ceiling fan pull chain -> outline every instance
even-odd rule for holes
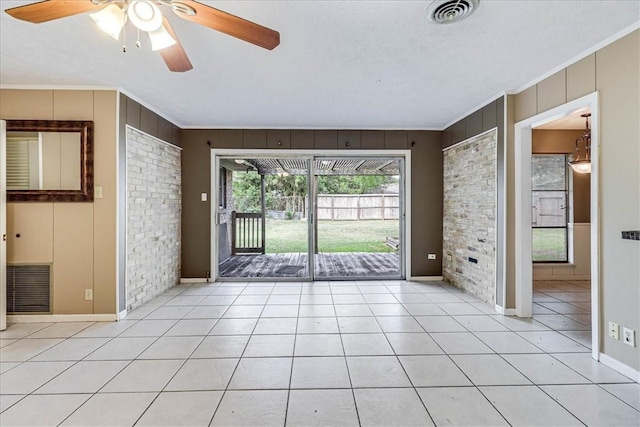
[[[139,48],[141,47],[140,36],[140,31],[141,30],[137,29],[137,36],[136,43],[136,47]]]
[[[123,26],[123,44],[122,49],[123,53],[126,53],[126,26],[127,25]]]

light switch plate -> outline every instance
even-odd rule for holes
[[[103,197],[103,188],[101,187],[95,187],[94,190],[94,198],[98,199],[102,199]]]
[[[85,299],[86,301],[90,301],[93,300],[93,290],[91,289],[85,289]]]
[[[429,254],[428,255],[428,259],[431,260],[435,260],[436,258],[436,254],[431,253]]]
[[[207,193],[201,193],[201,200],[202,202],[206,202],[207,200]]]

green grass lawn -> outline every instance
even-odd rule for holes
[[[385,243],[385,237],[399,237],[399,222],[395,220],[339,221],[324,221],[318,223],[318,248],[320,252],[393,252]],[[307,222],[294,220],[282,220],[266,219],[266,253],[306,252],[308,247]]]
[[[566,238],[565,229],[548,229],[534,228],[532,231],[532,251],[533,261],[538,261],[542,262],[547,261],[567,261],[566,257],[565,242]]]

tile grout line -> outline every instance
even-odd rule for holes
[[[224,398],[229,390],[229,386],[241,362],[245,352],[248,347],[254,332],[265,309],[268,304],[265,303],[257,320],[254,326],[244,347],[242,352],[239,357],[235,367],[228,380],[224,390],[213,413],[211,417],[208,425],[212,425],[215,417],[222,403]],[[273,294],[273,290],[275,289],[277,281],[274,284],[269,294],[269,299]],[[248,288],[251,282],[247,282],[242,292],[237,296],[240,296],[244,290]]]
[[[90,394],[90,396],[76,408],[67,415],[59,424],[60,425],[64,423],[64,422],[71,417],[78,411],[90,400],[95,396],[115,378],[121,373],[137,359],[133,358],[133,359],[128,361],[125,365],[104,384],[96,391]],[[83,360],[87,357],[113,340],[121,334],[130,328],[126,329],[110,339],[104,344],[90,353],[84,358],[77,362],[78,363]],[[159,340],[160,336],[157,336],[155,340],[150,343],[147,347],[138,354],[138,356],[142,354],[145,351],[152,345]],[[152,313],[156,310],[165,304],[162,304],[147,314],[148,315]],[[146,316],[142,318],[137,320],[135,324],[130,326],[132,327],[136,324],[141,320],[143,320]],[[43,387],[46,383],[39,387]]]
[[[347,358],[346,351],[344,347],[344,343],[340,329],[340,325],[338,321],[338,317],[335,308],[335,302],[333,299],[333,290],[331,286],[331,281],[329,281],[329,291],[332,299],[334,312],[336,315],[336,323],[338,328],[338,332],[340,339],[343,355],[344,361],[346,368],[349,381],[352,398],[354,403],[354,407],[359,427],[363,424],[360,419],[360,415],[358,410],[358,406],[351,376],[349,364]]]
[[[300,316],[300,311],[302,295],[302,290],[303,286],[301,282],[300,295],[298,301],[298,313],[296,319],[296,327],[294,335],[294,340],[291,359],[291,365],[289,379],[289,384],[287,392],[287,401],[285,407],[285,412],[284,425],[286,426],[289,413],[289,405],[291,393],[292,380],[293,376],[293,372],[295,361],[295,349],[297,340],[298,332],[298,328]]]
[[[206,338],[209,333],[203,335],[198,343],[184,360],[182,364],[178,368],[171,377],[141,413],[133,424],[134,425],[138,423],[156,401],[161,394],[166,390],[166,388],[190,359],[192,355],[196,352],[198,348]],[[177,320],[175,324],[164,332],[154,343],[158,341],[162,337],[172,337],[165,334],[178,324],[181,320],[185,320],[183,315],[183,317]],[[199,304],[195,304],[185,315],[185,316],[199,306]],[[214,291],[220,287],[219,285],[214,288],[212,292],[203,298],[202,301],[208,296],[212,295]],[[211,327],[208,332],[211,332],[220,319],[217,319],[215,323]],[[196,285],[193,285],[176,296],[179,296],[187,290],[192,288]],[[224,315],[231,305],[230,304],[222,314],[223,317]],[[168,360],[166,359],[155,359],[158,360]],[[145,352],[143,351],[140,355],[141,355]],[[233,300],[237,299],[237,297]]]
[[[374,315],[374,318],[379,326],[384,337],[393,352],[395,358],[398,363],[402,369],[410,384],[412,389],[417,396],[428,416],[434,426],[436,425],[435,421],[432,415],[429,411],[426,404],[420,395],[418,391],[401,360],[396,350],[391,343],[387,335],[387,333],[378,320],[377,316]],[[425,332],[430,339],[442,350],[437,342],[435,342],[421,324],[417,320],[412,314],[410,318],[414,320]],[[401,305],[406,310],[411,314],[406,308],[392,293],[392,294]],[[383,286],[388,290],[386,285]]]

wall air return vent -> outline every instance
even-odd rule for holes
[[[12,314],[43,313],[50,313],[50,265],[7,265],[7,313]]]
[[[428,18],[431,21],[438,24],[447,24],[460,21],[466,18],[474,12],[479,7],[479,0],[435,0],[428,6],[426,10]]]

